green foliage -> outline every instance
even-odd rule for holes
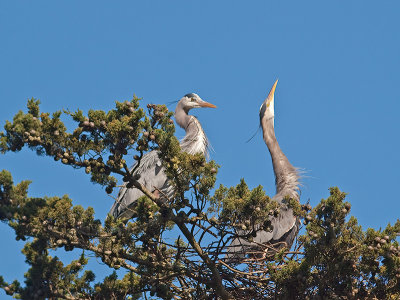
[[[243,178],[240,182],[236,187],[234,187],[227,189],[223,186],[220,186],[216,191],[211,201],[212,204],[209,210],[211,212],[217,212],[220,220],[226,226],[230,226],[246,232],[249,240],[251,241],[251,236],[256,233],[256,231],[260,229],[260,223],[262,229],[268,231],[272,231],[271,223],[269,220],[269,216],[277,216],[279,213],[279,204],[267,197],[261,185],[250,191]]]
[[[299,237],[292,249],[282,248],[266,258],[246,258],[241,265],[229,265],[225,260],[226,248],[239,231],[250,241],[258,229],[272,230],[270,217],[279,215],[281,207],[267,196],[261,186],[250,190],[243,178],[237,186],[229,188],[222,185],[212,194],[219,166],[213,161],[207,163],[203,156],[183,153],[174,134],[172,115],[164,106],[148,105],[146,114],[139,106],[139,99],[135,97],[131,101],[117,102],[115,108],[107,112],[91,109],[86,116],[82,111],[46,113],[40,111],[38,99],[28,100],[28,113],[18,112],[11,123],[7,121],[0,135],[0,152],[19,152],[24,146],[73,168],[84,169],[92,181],[105,187],[106,193],[112,193],[117,183],[115,175],[121,176],[128,187],[141,189],[144,194],[131,209],[133,214],[132,219],[115,219],[108,215],[103,222],[94,218],[94,210],[76,205],[67,196],[32,198],[28,196],[29,180],[14,185],[11,174],[4,170],[0,172],[0,220],[15,230],[16,240],[27,241],[22,251],[29,266],[24,285],[17,281],[10,283],[0,276],[0,287],[8,294],[20,299],[136,299],[140,298],[189,299],[398,299],[400,295],[400,247],[396,239],[400,229],[400,221],[381,230],[362,230],[355,217],[349,217],[351,205],[344,200],[346,195],[337,188],[331,188],[329,197],[313,208],[309,204],[303,205],[292,199],[285,200],[305,225],[305,233]],[[157,149],[175,194],[169,198],[151,193],[141,186],[125,162],[132,155],[139,165],[144,154]],[[88,256],[95,256],[112,270],[109,275],[97,282],[95,274],[87,268]],[[75,259],[67,264],[49,253],[58,249],[79,253]],[[61,118],[70,116],[77,126],[69,133]],[[124,269],[124,275],[118,276],[115,270]]]
[[[389,225],[382,232],[371,229],[364,233],[354,217],[347,218],[351,207],[348,202],[344,202],[346,195],[337,188],[331,188],[329,198],[320,202],[306,217],[306,234],[298,237],[304,250],[301,257],[284,266],[272,277],[276,282],[276,287],[279,292],[286,297],[293,298],[300,293],[309,297],[317,295],[323,298],[333,299],[344,297],[349,299],[358,298],[374,298],[381,299],[391,297],[399,298],[400,256],[400,248],[395,236],[400,230],[399,220],[394,227]]]

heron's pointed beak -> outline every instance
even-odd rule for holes
[[[209,103],[205,101],[201,102],[198,104],[202,107],[206,107],[215,108],[217,107],[213,104]]]
[[[278,83],[278,79],[277,79],[274,84],[270,91],[268,96],[267,97],[265,101],[266,101],[267,108],[270,104],[274,99],[274,95],[277,83]]]

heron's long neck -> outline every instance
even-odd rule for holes
[[[175,113],[175,118],[178,125],[185,130],[186,134],[184,138],[180,141],[180,145],[182,150],[190,154],[202,153],[202,154],[207,156],[208,145],[208,141],[199,121],[198,121],[196,117],[189,115],[182,109],[177,109]]]
[[[275,136],[273,118],[262,121],[263,133],[263,137],[271,155],[275,175],[276,191],[276,195],[274,198],[279,201],[283,199],[286,196],[299,200],[298,189],[299,181],[298,183],[299,176],[296,168],[292,166],[287,158],[282,151],[279,145]]]

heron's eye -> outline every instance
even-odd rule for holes
[[[196,100],[197,99],[193,97],[191,98],[190,99],[191,102],[195,102]]]

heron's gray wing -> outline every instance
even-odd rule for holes
[[[152,192],[157,188],[160,189],[165,189],[167,181],[167,177],[164,172],[164,169],[156,151],[151,151],[143,156],[137,169],[134,173],[140,175],[139,182]],[[126,182],[120,190],[117,199],[110,210],[109,214],[110,214],[117,218],[120,217],[129,218],[133,216],[133,212],[128,209],[135,204],[138,198],[144,195],[140,190],[134,187],[130,188],[126,188]],[[136,165],[136,164],[130,169],[132,170]]]
[[[272,239],[275,240],[280,240],[280,238],[292,229],[296,224],[297,216],[296,218],[293,214],[293,210],[284,206],[281,206],[280,212],[278,216],[273,218],[271,221],[271,225],[273,226],[272,234]]]
[[[259,249],[259,251],[263,251],[260,245],[270,243],[270,247],[279,242],[278,249],[284,246],[291,247],[298,230],[300,224],[298,218],[293,215],[293,210],[282,203],[278,217],[271,217],[270,220],[273,228],[272,231],[258,230],[252,242],[250,242],[242,238],[235,238],[228,247],[226,256],[228,262],[233,262],[242,260],[246,255],[250,251]],[[241,235],[245,234],[244,230],[237,233]]]
[[[248,249],[250,249],[252,244],[244,239],[242,238],[235,238],[227,248],[227,250],[225,262],[228,263],[232,263],[242,261],[245,257]]]

